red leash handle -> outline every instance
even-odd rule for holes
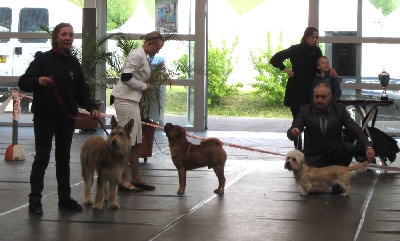
[[[63,101],[62,100],[57,87],[54,81],[54,79],[51,84],[51,85],[53,88],[57,101],[62,108],[69,117],[76,120],[78,119],[82,120],[83,119],[97,119],[98,122],[103,129],[107,135],[108,136],[109,134],[100,118],[94,117],[95,116],[81,117],[75,117],[69,114],[67,110]]]

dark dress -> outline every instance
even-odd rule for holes
[[[290,47],[275,54],[270,61],[271,65],[282,70],[286,67],[283,63],[284,60],[289,59],[292,65],[292,71],[294,72],[294,76],[289,78],[286,87],[284,102],[285,106],[297,109],[302,105],[310,103],[310,97],[312,89],[312,82],[318,70],[317,67],[317,59],[323,55],[319,47],[313,47],[304,42]]]

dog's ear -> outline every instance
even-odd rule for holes
[[[111,118],[111,129],[113,129],[117,126],[117,122],[115,117],[114,114]]]
[[[127,133],[130,134],[132,131],[134,124],[134,119],[131,119],[124,127]]]
[[[304,154],[300,152],[297,156],[296,159],[296,161],[300,164],[305,164],[305,158]]]
[[[170,128],[174,128],[173,127],[172,123],[166,123],[164,126],[164,132],[167,132],[172,129]]]
[[[176,126],[175,130],[176,132],[176,137],[183,138],[181,137],[185,137],[186,133],[186,131],[183,127],[179,126]]]

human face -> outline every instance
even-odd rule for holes
[[[329,103],[330,102],[332,98],[332,94],[330,92],[329,87],[323,86],[317,86],[314,90],[314,102],[318,110],[323,111],[327,110]]]
[[[318,66],[317,66],[320,71],[324,73],[328,72],[330,68],[329,60],[326,58],[321,58],[319,61],[319,62]]]
[[[318,41],[319,35],[317,31],[314,31],[312,35],[307,37],[306,38],[307,45],[308,44],[311,46],[316,46]]]
[[[153,57],[157,54],[158,54],[160,50],[161,50],[164,45],[164,42],[160,40],[155,43],[151,42],[149,42],[147,54],[151,57]]]
[[[73,28],[71,27],[62,27],[60,30],[58,35],[57,36],[57,45],[58,49],[66,50],[70,48],[71,47],[74,40],[74,35]]]

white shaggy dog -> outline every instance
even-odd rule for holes
[[[343,196],[348,196],[350,189],[350,171],[366,171],[368,164],[367,160],[366,162],[357,164],[350,167],[335,165],[326,167],[318,168],[314,167],[310,167],[306,164],[304,154],[298,150],[292,150],[286,154],[285,169],[288,169],[289,171],[293,171],[296,183],[302,187],[302,191],[300,195],[304,196],[309,194],[311,192],[322,191],[327,189],[334,185],[339,185],[343,191],[341,194]]]

